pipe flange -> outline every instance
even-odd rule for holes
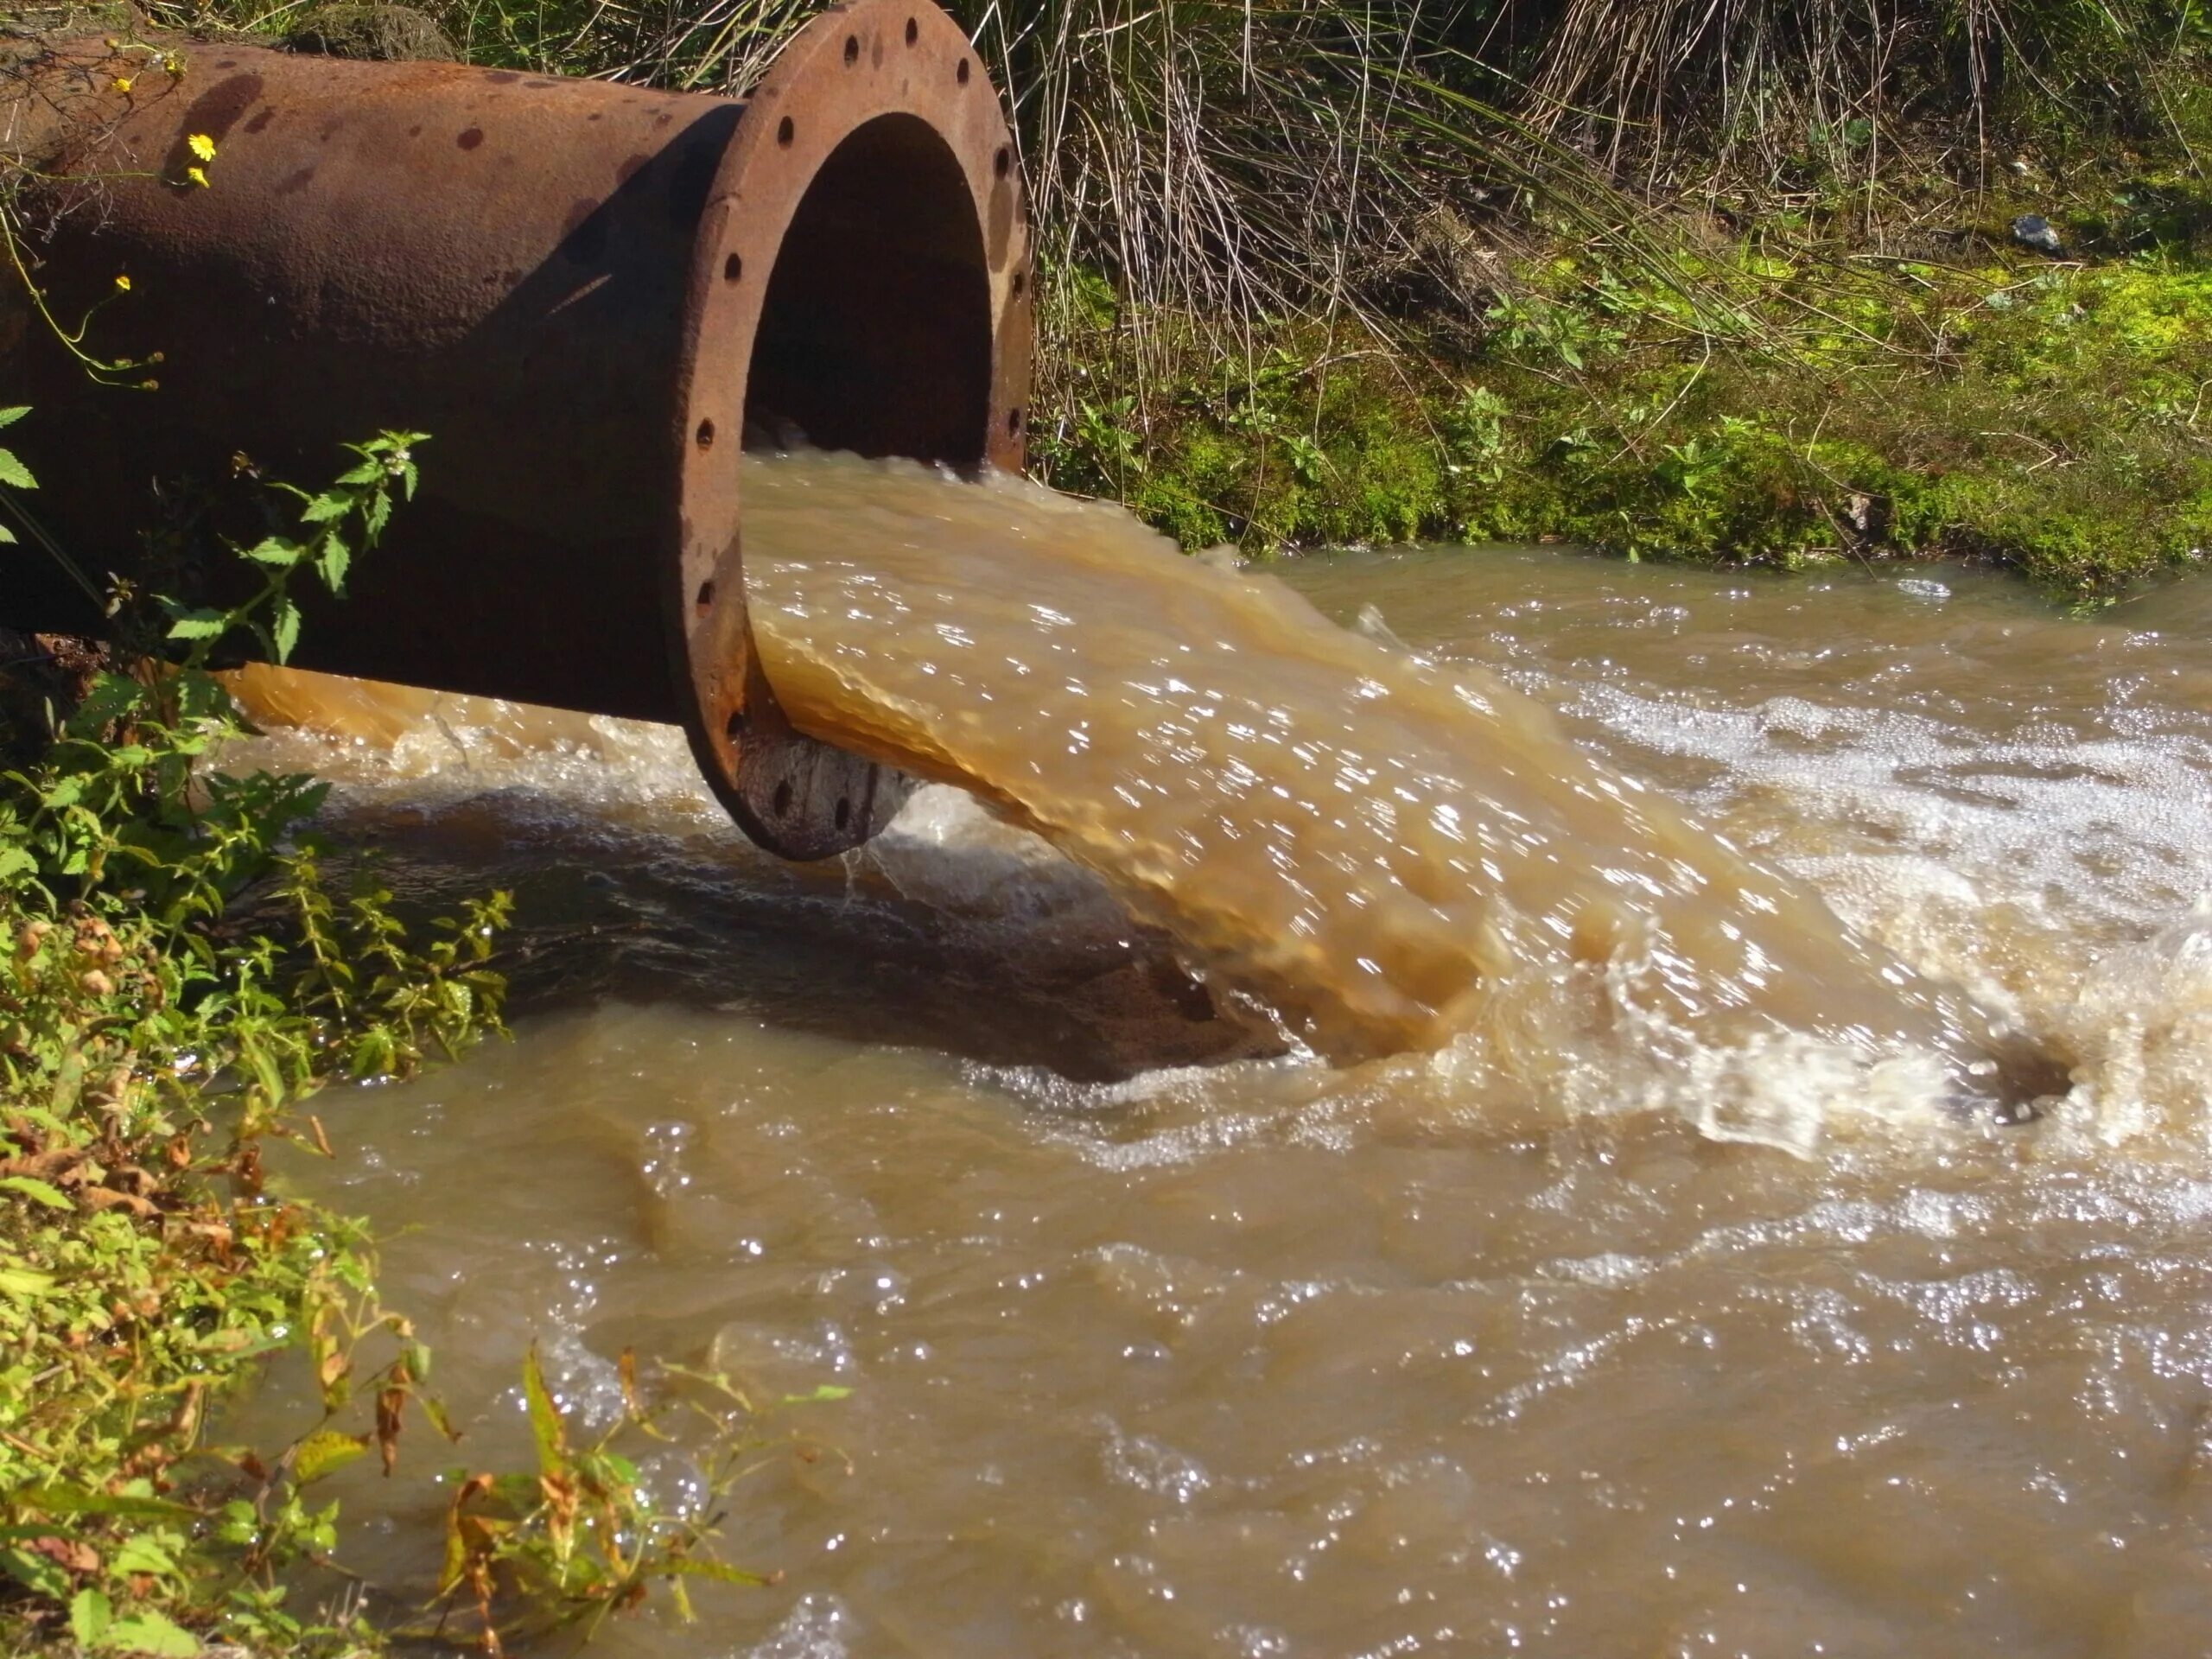
[[[1028,214],[1012,136],[988,75],[959,26],[935,5],[905,0],[858,0],[817,16],[781,52],[750,99],[709,194],[694,253],[676,404],[682,480],[665,600],[678,680],[691,690],[685,721],[697,760],[716,796],[752,839],[787,859],[819,859],[860,845],[885,825],[911,787],[899,773],[796,733],[761,671],[747,615],[741,537],[740,465],[757,338],[777,262],[810,188],[861,130],[906,117],[941,143],[974,206],[973,242],[990,334],[988,385],[980,427],[937,460],[1019,471],[1025,450],[1033,293]]]

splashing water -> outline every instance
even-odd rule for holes
[[[967,486],[911,464],[802,454],[754,459],[747,474],[749,592],[767,675],[797,724],[829,741],[969,789],[1098,874],[1140,914],[1173,931],[1213,982],[1268,1010],[1291,1039],[1338,1060],[1447,1047],[1461,1075],[1530,1096],[1680,1101],[1716,1134],[1802,1141],[1831,1101],[1854,1096],[1927,1102],[1945,1089],[1943,1061],[1967,1058],[1973,1017],[1885,953],[1853,938],[1815,899],[1572,745],[1538,703],[1471,664],[1445,665],[1335,626],[1278,581],[1188,558],[1122,512],[999,476]]]
[[[1838,1113],[1918,1114],[1994,1077],[1980,1014],[1844,927],[1818,899],[1568,741],[1541,704],[1482,669],[1410,652],[1376,620],[1348,632],[1280,582],[1217,557],[1187,558],[1116,506],[1075,500],[1002,474],[969,484],[912,463],[806,453],[747,457],[748,594],[766,671],[796,725],[826,740],[969,791],[1097,874],[1137,916],[1168,931],[1226,1001],[1293,1046],[1338,1062],[1428,1052],[1454,1093],[1575,1111],[1674,1107],[1710,1135],[1808,1150]],[[393,752],[464,750],[434,694],[381,688],[305,693],[300,677],[256,671],[244,682],[262,718],[320,725]],[[619,721],[544,714],[506,749],[550,741],[604,761],[625,748]]]

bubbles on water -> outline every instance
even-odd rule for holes
[[[844,1602],[837,1596],[809,1593],[799,1597],[786,1618],[763,1640],[731,1651],[731,1659],[850,1659],[852,1641],[859,1635],[857,1622]]]
[[[227,677],[232,691],[264,733],[225,756],[226,766],[310,770],[334,781],[347,798],[363,803],[395,799],[435,807],[505,791],[555,798],[569,807],[612,811],[646,807],[658,817],[719,827],[723,822],[677,728],[603,715],[591,715],[478,697],[252,665]]]
[[[1098,1426],[1104,1439],[1100,1457],[1108,1479],[1165,1497],[1178,1504],[1186,1505],[1214,1486],[1213,1478],[1198,1460],[1147,1435],[1127,1433],[1109,1418]]]
[[[543,1346],[542,1362],[549,1389],[563,1415],[578,1428],[597,1431],[607,1429],[623,1418],[626,1409],[626,1396],[618,1365],[593,1351],[574,1324],[563,1320],[555,1322],[552,1333]],[[525,1409],[520,1389],[514,1390],[512,1396],[517,1410]]]
[[[2179,1138],[2202,1153],[2212,1153],[2212,897],[2207,897],[2185,917],[2140,942],[2112,948],[2089,962],[2069,995],[2030,1016],[2054,1050],[2071,1068],[2074,1085],[2055,1114],[2060,1129],[2107,1146],[2122,1145],[2153,1130]]]

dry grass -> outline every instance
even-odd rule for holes
[[[2183,134],[2161,67],[2212,41],[2198,0],[954,0],[1014,105],[1048,269],[1103,276],[1124,316],[1167,311],[1202,320],[1224,348],[1246,347],[1268,319],[1342,319],[1348,336],[1388,334],[1401,313],[1479,315],[1498,278],[1488,253],[1562,232],[1662,282],[1669,258],[1649,232],[1649,204],[1726,178],[1784,189],[1811,171],[1843,189],[1871,189],[1910,148],[1923,164],[1933,146],[1959,171],[1986,170],[2000,136],[2044,117],[2164,124]],[[818,4],[802,0],[454,0],[444,19],[473,58],[702,90],[740,91]],[[1094,296],[1072,296],[1082,318],[1095,315]]]

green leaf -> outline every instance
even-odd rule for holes
[[[325,1429],[310,1434],[299,1443],[294,1455],[292,1471],[295,1481],[302,1487],[336,1471],[362,1457],[367,1450],[366,1436],[352,1435]]]
[[[128,676],[104,671],[95,677],[89,690],[69,718],[64,732],[72,737],[97,741],[103,728],[118,719],[145,710],[149,696],[147,688]],[[192,677],[186,677],[188,686]]]
[[[165,1616],[151,1610],[143,1610],[110,1624],[100,1646],[106,1652],[155,1656],[155,1659],[194,1659],[204,1650],[199,1640]]]
[[[56,1564],[40,1554],[11,1547],[0,1548],[0,1571],[36,1592],[57,1601],[67,1599],[71,1592],[70,1579]]]
[[[287,596],[280,594],[274,600],[272,607],[271,635],[277,664],[282,664],[287,662],[297,643],[301,630],[301,614],[298,606]]]
[[[72,1632],[79,1645],[88,1648],[97,1645],[111,1626],[113,1617],[111,1605],[107,1597],[97,1589],[87,1587],[77,1592],[70,1602],[70,1621]]]
[[[244,551],[244,557],[272,569],[288,569],[296,564],[307,550],[302,543],[282,537],[270,537]]]
[[[775,1582],[775,1579],[711,1560],[684,1557],[666,1562],[663,1570],[670,1575],[701,1577],[721,1582],[753,1586],[766,1586]]]
[[[0,1192],[14,1192],[48,1208],[67,1212],[73,1211],[74,1205],[59,1189],[44,1181],[29,1176],[11,1176],[0,1179]]]
[[[20,489],[37,488],[35,478],[12,452],[0,448],[0,483]]]
[[[98,1493],[71,1487],[49,1485],[21,1490],[13,1495],[16,1506],[53,1515],[93,1514],[154,1518],[198,1519],[198,1512],[187,1505],[147,1495]]]
[[[440,1434],[449,1442],[457,1442],[461,1436],[442,1404],[429,1395],[416,1395],[416,1399],[424,1414]]]
[[[259,1537],[262,1522],[252,1504],[243,1499],[233,1499],[225,1503],[215,1528],[215,1535],[219,1541],[233,1548],[242,1548],[251,1546]]]
[[[36,859],[20,846],[0,847],[0,882],[32,871],[36,868]]]
[[[153,1537],[143,1534],[126,1538],[108,1563],[111,1572],[116,1573],[140,1573],[156,1576],[171,1576],[177,1572],[177,1565],[172,1554]]]
[[[175,616],[168,636],[171,639],[194,640],[219,639],[230,629],[231,619],[225,614],[207,608],[180,612]]]
[[[312,498],[300,513],[302,521],[308,524],[326,523],[343,518],[353,509],[354,496],[350,490],[333,489]]]
[[[0,428],[12,425],[30,412],[30,406],[17,406],[0,410]]]
[[[54,1274],[20,1266],[0,1266],[0,1291],[19,1297],[27,1298],[49,1294],[57,1281]]]
[[[326,584],[334,594],[342,593],[344,581],[350,566],[351,553],[347,543],[334,531],[325,535],[317,553],[316,566]]]
[[[546,1385],[537,1350],[534,1343],[526,1354],[524,1368],[524,1389],[541,1474],[561,1473],[568,1461],[564,1423]]]

